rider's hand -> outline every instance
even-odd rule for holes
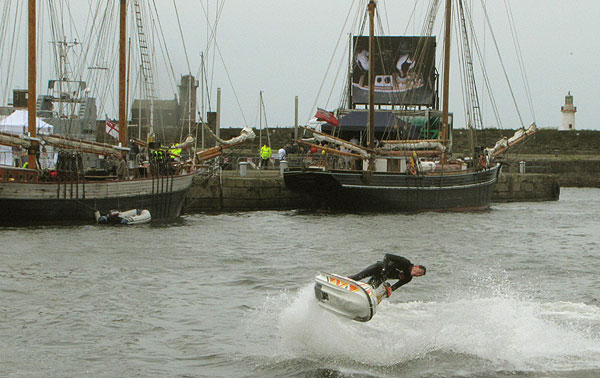
[[[392,293],[392,289],[390,284],[387,282],[386,281],[383,285],[385,290],[385,293],[388,298],[390,297]]]

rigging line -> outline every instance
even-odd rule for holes
[[[209,17],[208,10],[204,6],[201,0],[200,3],[206,20],[207,26],[210,30],[209,35],[207,35],[207,43],[206,48],[207,54],[210,50],[212,45],[215,49],[214,44],[216,44],[216,33],[218,25],[220,19],[225,5],[225,1],[221,2],[220,7],[217,2],[217,8],[215,18],[215,23],[211,24]],[[210,83],[210,87],[207,80],[207,91],[211,92],[213,88],[215,69],[214,70],[215,64],[214,62],[216,54],[213,54],[212,57],[213,60],[212,65],[213,68],[211,72]]]
[[[85,72],[85,68],[90,66],[88,62],[91,45],[92,32],[95,28],[99,11],[94,12],[92,8],[91,4],[88,3],[89,7],[88,8],[87,17],[85,25],[91,25],[89,33],[84,34],[82,41],[83,46],[81,54],[79,57],[78,62],[79,65],[78,72]],[[91,81],[96,72],[87,72],[88,77]]]
[[[362,35],[364,34],[364,30],[366,26],[368,18],[368,12],[365,10],[361,12],[360,11],[362,9],[366,9],[368,0],[364,0],[360,7],[359,6],[358,12],[360,12],[361,15],[362,13],[362,18],[360,26],[358,35]]]
[[[475,77],[475,73],[473,67],[473,59],[472,55],[473,41],[469,42],[469,33],[465,16],[466,11],[462,0],[458,0],[456,19],[457,17],[457,33],[459,28],[462,36],[462,54],[464,66],[464,72],[465,84],[469,98],[468,104],[470,112],[470,117],[469,119],[473,128],[482,128],[481,110],[479,104],[479,100]],[[473,31],[471,29],[471,35],[473,35]]]
[[[490,104],[499,128],[502,128],[502,123],[501,119],[500,114],[497,107],[497,103],[494,96],[488,74],[484,62],[485,61],[484,56],[481,51],[478,40],[476,37],[475,33],[472,32],[472,41],[476,51],[479,58],[479,62],[482,73],[482,77],[490,100]],[[466,15],[466,19],[469,23],[469,29],[474,32],[473,18],[467,8],[465,11]]]
[[[152,7],[148,3],[148,10],[144,9],[144,13],[148,19],[144,22],[150,26],[148,28],[149,32],[148,39],[149,61],[150,77],[154,80],[152,85],[154,85],[154,97],[159,98],[156,94],[161,92],[161,88],[160,84],[164,81],[154,79],[156,79],[154,75],[159,71],[156,53],[156,45],[161,52],[162,61],[168,74],[168,84],[172,93],[176,93],[176,85],[177,79],[171,62],[170,53],[168,49],[168,45],[164,39],[164,34],[162,41],[159,37],[162,35],[158,31],[162,32],[162,24],[159,15],[154,13]],[[140,56],[138,57],[141,61],[143,53],[142,49],[140,46],[139,51]],[[159,27],[156,26],[158,22]]]
[[[77,60],[79,67],[77,68],[77,72],[80,72],[83,77],[85,72],[85,68],[89,66],[88,61],[88,54],[90,46],[90,40],[91,31],[95,26],[97,14],[92,12],[92,5],[88,2],[88,6],[87,17],[84,25],[91,25],[89,33],[88,32],[84,33],[83,37],[81,40],[83,45],[82,50]],[[86,76],[90,75],[89,71]]]
[[[462,33],[459,29],[458,23],[460,22],[458,14],[455,14],[456,22],[454,22],[454,29],[457,41],[457,48],[459,51],[458,57],[460,69],[465,80],[460,80],[461,86],[461,91],[463,98],[463,110],[466,124],[467,128],[471,128],[473,124],[471,120],[471,114],[469,110],[471,108],[471,104],[470,97],[468,93],[468,88],[465,82],[467,78],[468,73],[467,72],[465,56],[465,48],[461,40]]]
[[[165,52],[165,55],[163,55],[163,58],[165,65],[170,71],[168,70],[172,77],[174,83],[178,81],[176,77],[175,72],[167,45],[165,36],[164,31],[162,27],[162,24],[159,17],[158,18],[159,13],[157,9],[155,0],[152,0],[152,4],[154,9],[154,15],[156,15],[156,19],[159,21],[154,25],[158,24],[158,29],[159,35],[163,39],[159,38],[159,45],[162,44],[161,48],[163,48]]]
[[[221,4],[217,10],[215,18],[215,23],[211,25],[209,17],[208,11],[204,9],[202,1],[201,3],[203,10],[207,23],[210,27],[210,33],[209,37],[207,41],[206,50],[210,50],[211,45],[213,44],[216,39],[216,34],[218,23],[220,19],[225,5],[225,1],[222,1]]]
[[[39,6],[38,11],[37,33],[36,31],[37,40],[35,41],[37,58],[36,57],[38,67],[37,70],[36,85],[38,89],[36,91],[36,96],[41,94],[42,83],[42,79],[43,65],[44,61],[40,58],[42,55],[44,43],[38,43],[38,42],[43,34],[44,27],[43,16],[40,20],[39,15],[43,13],[43,8]],[[37,98],[34,100],[37,101]]]
[[[377,25],[382,32],[383,32],[383,26],[381,22],[380,13],[376,8],[377,21]],[[376,38],[377,47],[379,52],[383,50],[381,46],[381,45],[384,41],[384,40],[380,38]],[[384,131],[384,133],[388,132],[388,128],[392,126],[391,124],[392,118],[388,119],[388,124],[386,124]],[[385,68],[385,63],[383,58],[383,54],[379,54],[380,61],[382,68]],[[392,100],[394,96],[390,92],[387,97],[389,98],[389,103],[393,104]],[[390,75],[393,73],[383,71],[384,74]]]
[[[204,89],[206,93],[207,99],[208,110],[209,112],[212,110],[210,100],[211,102],[211,97],[210,92],[208,87],[207,74],[206,70],[207,70],[206,64],[205,62],[202,69],[204,80]],[[204,114],[203,117],[205,116]]]
[[[410,13],[408,21],[404,30],[403,35],[407,35],[408,31],[408,30],[413,19],[415,17],[418,1],[415,1],[411,13]]]
[[[356,9],[356,10],[350,30],[362,30],[362,24],[364,21],[364,14],[363,10],[366,6],[366,3],[360,0],[359,0],[359,4]]]
[[[341,61],[336,72],[333,82],[336,83],[340,73],[345,64],[344,65],[347,56],[346,53],[347,51],[345,47],[341,56]],[[327,109],[330,100],[333,94],[336,85],[332,85],[331,89],[328,96],[325,105]]]
[[[213,43],[215,48],[218,53],[220,59],[226,74],[229,84],[232,89],[235,98],[246,127],[249,127],[239,99],[232,80],[226,65],[218,43],[215,35]],[[213,30],[216,35],[216,27],[218,22],[218,18],[216,18]],[[219,17],[222,11],[224,4],[224,0],[218,13]],[[209,22],[208,15],[205,10],[205,15],[207,19],[207,22]],[[204,7],[202,3],[203,12],[204,11]],[[213,74],[214,76],[214,69]]]
[[[219,4],[218,0],[216,0],[217,6],[217,8],[215,14],[215,19],[213,35],[213,42],[214,44],[213,49],[217,48],[216,47],[216,35],[218,24],[219,18],[220,20],[220,15],[225,3],[225,0],[221,1],[221,7],[219,8]],[[212,63],[212,67],[211,76],[210,80],[211,80],[210,84],[211,91],[214,87],[214,85],[215,79],[214,77],[215,73],[215,63],[216,55],[213,50]]]
[[[238,106],[246,127],[248,127],[248,123],[245,116],[238,96],[232,81],[228,70],[218,44],[215,39],[215,46],[219,56],[224,68],[229,83],[231,87]]]
[[[180,35],[182,42],[186,59],[187,67],[188,67],[188,71],[191,75],[191,70],[187,49],[184,38],[178,11],[175,0],[173,0],[173,4],[175,11],[177,19]]]
[[[505,78],[511,94],[511,97],[521,124],[521,127],[525,127],[523,120],[521,116],[515,96],[504,64],[502,57],[500,53],[498,44],[496,39],[495,34],[492,29],[488,14],[487,9],[483,3],[483,0],[481,2],[483,8],[484,14],[490,28],[490,32],[502,67]]]
[[[388,32],[386,33],[389,35],[391,34],[391,30],[389,22],[387,7],[387,3],[385,0],[381,0],[381,1],[383,4],[383,9]],[[384,35],[386,34],[384,29]],[[383,31],[383,26],[382,29]]]
[[[93,53],[103,64],[106,63],[107,74],[104,80],[100,81],[100,71],[96,75],[99,97],[101,98],[102,110],[100,114],[104,113],[105,107],[108,107],[107,102],[109,98],[109,94],[115,93],[114,86],[115,77],[116,57],[117,51],[116,44],[119,38],[115,37],[117,28],[115,26],[117,22],[110,22],[117,18],[113,16],[116,9],[114,2],[113,4],[106,4],[102,13],[104,15],[101,20],[97,39],[95,38]],[[114,98],[110,96],[113,108],[115,108]],[[90,49],[93,49],[90,42]],[[92,33],[89,38],[93,38]]]
[[[216,28],[224,7],[224,0],[219,7],[218,2],[217,5],[215,19],[215,23],[216,24],[212,25],[209,18],[208,5],[208,0],[206,9],[203,2],[199,0],[206,21],[207,31],[207,39],[205,49],[205,51],[208,55],[214,40],[216,39]],[[211,56],[213,60],[212,63],[213,70],[211,71],[210,84],[209,86],[208,82],[208,77],[206,83],[206,91],[211,93],[214,80],[214,67],[215,53]],[[205,69],[206,72],[206,66]]]
[[[115,88],[115,74],[118,63],[116,56],[118,49],[116,45],[118,41],[118,37],[116,37],[117,30],[116,26],[118,17],[115,17],[116,6],[114,0],[112,4],[106,4],[100,26],[99,38],[95,44],[96,47],[95,52],[99,57],[107,59],[105,63],[108,63],[107,70],[108,74],[103,86],[103,93],[101,93],[102,114],[108,106],[107,103],[110,99],[112,109],[118,109],[115,96],[110,96],[117,92]],[[105,139],[107,138],[105,133]]]
[[[264,102],[264,96],[261,96],[260,101],[261,101],[262,113],[264,118],[265,124],[265,129],[267,137],[268,146],[270,147],[271,146],[271,142],[270,140],[268,124],[266,110]],[[261,95],[263,93],[265,93],[261,91]]]
[[[535,123],[535,113],[534,106],[527,74],[524,63],[521,46],[518,38],[518,34],[516,30],[516,26],[511,6],[509,0],[505,0],[505,7],[508,17],[511,29],[511,32],[521,72],[521,75],[527,96],[528,101],[532,117]]]
[[[261,102],[260,101],[260,96],[258,102],[257,111],[255,117],[254,125],[258,124],[260,121],[258,120],[260,113]]]
[[[331,57],[327,68],[317,93],[316,97],[310,110],[311,115],[307,121],[307,124],[311,117],[314,110],[315,110],[318,99],[322,90],[333,61],[341,40],[342,40],[343,34],[351,14],[352,9],[355,3],[355,0],[353,1],[349,9],[341,31],[337,41]]]
[[[8,58],[7,67],[8,67],[7,71],[5,92],[7,98],[9,95],[9,91],[12,84],[12,79],[16,65],[14,62],[16,59],[16,55],[15,53],[18,49],[20,37],[21,28],[17,27],[21,24],[20,21],[20,14],[23,11],[19,11],[19,6],[21,2],[17,1],[15,8],[15,17],[13,25],[13,34],[15,37],[11,40]],[[23,9],[23,6],[20,7]]]
[[[6,46],[9,40],[7,31],[12,24],[13,31],[10,35],[15,36],[10,39],[10,46],[8,49],[8,54],[4,54],[0,55],[0,77],[2,77],[2,69],[3,57],[6,57],[6,65],[7,69],[5,79],[6,77],[6,83],[2,90],[2,103],[8,102],[8,89],[11,85],[12,81],[11,67],[15,66],[11,62],[14,56],[13,49],[13,45],[15,44],[18,37],[17,32],[17,25],[21,24],[17,22],[19,1],[17,2],[15,16],[15,22],[11,24],[10,19],[11,9],[12,3],[9,1],[4,4],[4,9],[2,15],[2,23],[0,23],[0,51],[7,51]],[[7,38],[2,38],[1,36],[5,36]]]

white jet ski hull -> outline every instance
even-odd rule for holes
[[[328,273],[319,273],[315,278],[315,284],[314,288],[316,298],[322,307],[339,315],[358,321],[364,322],[368,321],[375,315],[378,302],[376,293],[372,286],[366,283],[353,280],[344,276]]]

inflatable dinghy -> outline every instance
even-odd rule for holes
[[[103,216],[97,211],[94,213],[97,223],[102,224],[123,224],[132,225],[149,223],[151,220],[151,215],[149,211],[145,209],[133,209],[127,211],[121,212],[117,210],[111,210],[108,214]]]
[[[322,307],[338,315],[358,321],[362,322],[366,322],[372,319],[376,312],[377,305],[384,296],[383,293],[384,289],[375,290],[371,285],[342,276],[329,273],[319,273],[315,278],[315,284],[314,289],[316,298]]]

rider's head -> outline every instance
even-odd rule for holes
[[[414,265],[411,269],[411,276],[416,276],[416,277],[425,275],[426,273],[426,267],[421,265]]]

